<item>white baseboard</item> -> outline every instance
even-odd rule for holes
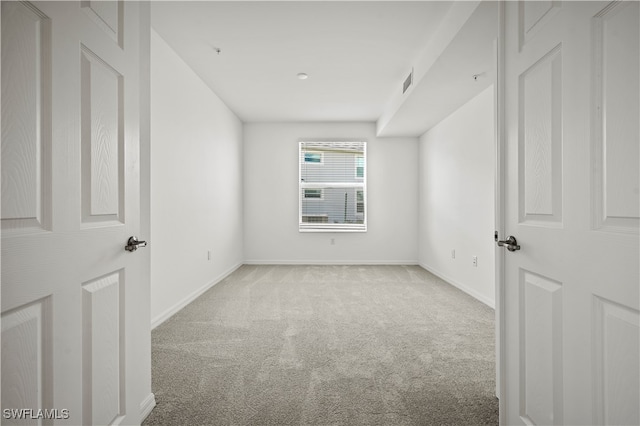
[[[418,264],[418,260],[394,260],[390,261],[372,260],[319,260],[315,259],[311,260],[257,260],[245,260],[243,264],[252,265],[409,265],[413,266]]]
[[[145,420],[151,412],[156,405],[155,396],[153,393],[150,393],[143,401],[140,405],[140,416],[141,422]]]
[[[169,308],[159,315],[152,319],[151,324],[151,328],[152,330],[161,324],[183,308],[216,284],[221,281],[240,267],[244,263],[240,262],[228,270],[221,274],[216,278],[190,294],[186,297]]]
[[[491,308],[495,310],[495,301],[481,294],[474,289],[464,284],[460,283],[453,279],[438,271],[433,268],[426,265],[422,263],[419,263],[419,266],[457,288],[473,297]]]

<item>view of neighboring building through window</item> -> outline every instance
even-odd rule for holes
[[[355,161],[356,159],[356,177],[359,178],[363,178],[364,176],[364,157],[362,156],[356,156]]]
[[[305,152],[304,161],[307,163],[322,163],[322,153],[320,152]]]
[[[307,199],[322,199],[322,189],[305,189],[304,192],[304,198]]]
[[[300,188],[299,231],[366,231],[366,142],[299,142]]]

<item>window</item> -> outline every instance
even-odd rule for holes
[[[313,232],[322,231],[335,232],[339,231],[366,232],[367,228],[366,189],[366,142],[299,142],[299,228],[300,232]]]
[[[363,178],[364,176],[364,157],[362,156],[357,156],[355,157],[356,163],[356,178]]]
[[[322,199],[323,197],[323,190],[321,189],[304,189],[304,198],[307,199]]]
[[[307,163],[311,163],[322,164],[322,160],[323,158],[322,153],[316,152],[305,152],[304,157],[304,162]]]

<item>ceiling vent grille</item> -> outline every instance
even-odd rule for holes
[[[413,82],[413,68],[412,70],[408,76],[405,80],[403,84],[403,88],[402,93],[404,94],[412,84]]]

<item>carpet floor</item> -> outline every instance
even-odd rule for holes
[[[417,266],[288,266],[244,265],[157,328],[152,331],[152,387],[157,405],[143,425],[498,425],[498,403],[495,390],[494,310]]]

